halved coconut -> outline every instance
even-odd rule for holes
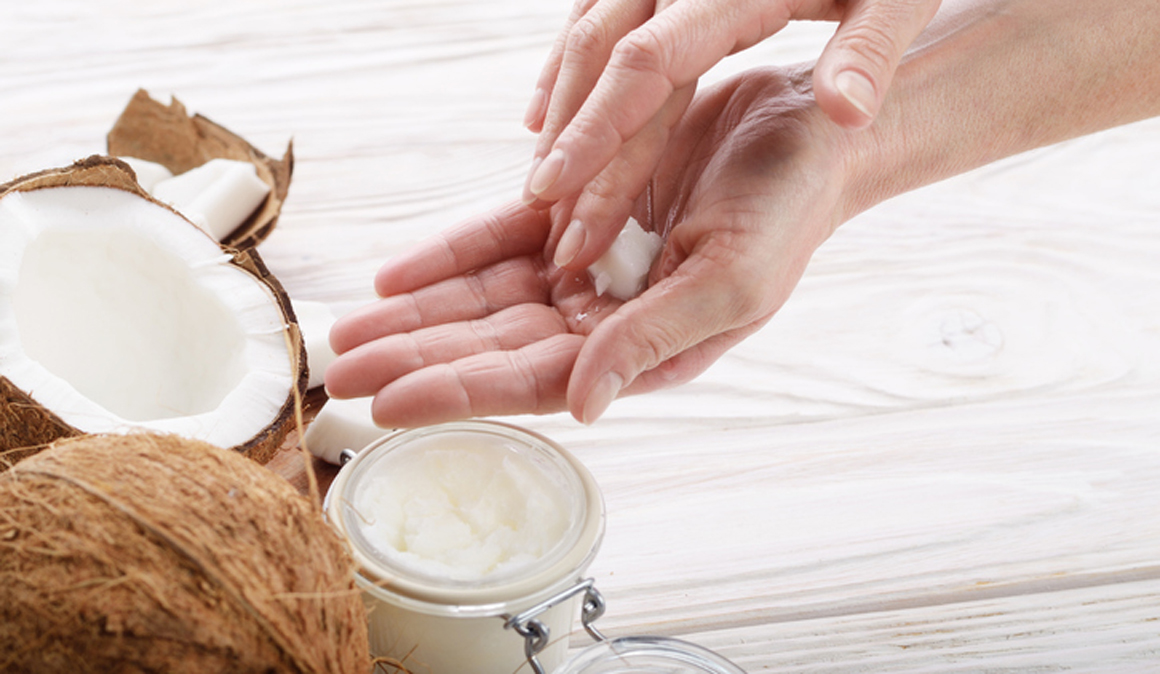
[[[92,157],[65,169],[42,172],[0,186],[0,457],[13,461],[62,436],[144,429],[178,434],[242,452],[262,462],[270,459],[292,427],[295,397],[304,394],[308,379],[305,352],[288,297],[254,251],[239,252],[223,248],[185,218],[140,190],[126,164],[108,157]]]
[[[225,159],[252,163],[257,171],[257,177],[270,188],[270,193],[256,210],[233,231],[220,237],[221,244],[240,249],[252,248],[266,238],[274,227],[288,193],[293,167],[292,144],[288,146],[281,160],[272,159],[239,136],[199,114],[191,116],[175,97],[167,106],[155,100],[144,90],[138,90],[107,135],[107,151],[112,156],[138,159],[159,164],[174,175],[182,174],[216,159]]]

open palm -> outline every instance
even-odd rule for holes
[[[607,296],[598,297],[588,276],[551,264],[555,243],[553,213],[510,204],[434,237],[384,265],[374,281],[381,300],[343,318],[332,331],[331,343],[340,355],[326,373],[327,390],[336,397],[374,396],[374,420],[382,426],[415,426],[468,417],[570,410],[580,421],[593,422],[616,396],[676,385],[699,374],[729,348],[765,324],[787,298],[813,252],[842,219],[840,141],[843,132],[825,120],[808,89],[809,73],[767,69],[741,75],[699,95],[672,134],[649,194],[637,201],[636,212],[665,236],[665,246],[650,275],[650,289],[626,304]]]

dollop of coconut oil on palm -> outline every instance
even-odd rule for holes
[[[484,581],[511,576],[538,562],[558,546],[574,524],[567,492],[533,457],[513,450],[502,442],[474,434],[435,435],[379,464],[362,479],[352,501],[360,517],[359,537],[385,562],[426,578],[463,582]]]

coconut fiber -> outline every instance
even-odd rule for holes
[[[318,504],[303,497],[277,475],[241,455],[198,442],[167,436],[138,434],[65,439],[0,475],[0,672],[173,672],[291,672],[318,674],[370,672],[365,611],[353,582],[353,565],[338,538],[324,522]]]

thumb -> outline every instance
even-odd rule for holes
[[[934,16],[939,6],[939,0],[851,0],[839,26],[819,58],[814,71],[814,86],[817,102],[824,112],[839,125],[849,128],[863,128],[872,123],[881,106],[903,54]]]
[[[690,258],[678,272],[662,280],[639,297],[623,305],[601,322],[586,339],[576,359],[568,384],[567,399],[569,410],[578,421],[589,424],[596,420],[618,395],[671,387],[693,378],[726,350],[751,333],[770,316],[780,303],[756,286],[740,282],[730,273],[715,268],[712,259]]]

